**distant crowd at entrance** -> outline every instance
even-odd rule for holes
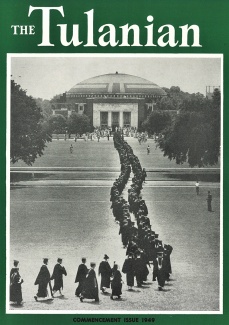
[[[102,129],[111,127],[112,131],[113,132],[117,131],[120,127],[126,129],[131,128],[131,112],[100,112],[100,126]],[[108,120],[108,116],[110,117]]]
[[[122,127],[115,126],[114,131],[113,131],[111,127],[104,128],[100,127],[94,128],[94,132],[87,132],[81,135],[79,134],[71,134],[66,131],[66,133],[64,134],[54,134],[53,133],[52,138],[57,140],[64,139],[65,141],[68,139],[72,139],[76,142],[77,140],[82,139],[86,141],[90,140],[93,141],[95,140],[100,141],[101,138],[107,138],[108,141],[110,137],[112,137],[114,132],[118,132],[124,137],[128,137],[137,138],[140,144],[147,141],[148,137],[149,137],[147,132],[139,132],[136,127],[126,127],[120,128]]]

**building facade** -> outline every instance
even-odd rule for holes
[[[165,91],[157,85],[150,81],[139,77],[126,74],[121,74],[117,72],[114,74],[107,74],[94,77],[78,83],[67,92],[63,94],[60,99],[55,105],[53,112],[53,114],[60,114],[69,116],[74,112],[81,114],[86,114],[90,119],[94,127],[98,127],[105,128],[109,127],[114,130],[117,127],[131,127],[138,128],[152,110],[157,99],[167,95]]]

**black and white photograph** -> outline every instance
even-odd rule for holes
[[[6,312],[12,314],[152,314],[222,314],[223,232],[223,174],[223,153],[222,138],[223,116],[223,54],[7,54],[7,231],[7,254]]]

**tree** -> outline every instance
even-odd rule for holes
[[[48,122],[49,128],[51,133],[62,134],[60,133],[65,133],[65,131],[67,124],[66,118],[62,115],[60,114],[56,114],[49,117]]]
[[[197,93],[195,94],[191,94],[182,101],[179,107],[180,110],[187,111],[195,111],[199,112],[200,111],[206,110],[212,105],[212,101],[206,98],[203,94]]]
[[[181,164],[187,161],[191,167],[197,166],[201,167],[207,165],[215,165],[218,161],[220,150],[220,93],[216,90],[213,95],[213,99],[206,101],[202,98],[199,104],[199,110],[197,111],[196,97],[192,104],[190,101],[188,107],[180,111],[180,113],[164,131],[162,135],[158,138],[157,143],[160,148],[169,159],[175,159],[177,164]]]
[[[158,100],[157,101],[155,109],[158,110],[177,110],[184,109],[188,110],[189,109],[193,110],[192,109],[194,108],[189,105],[193,106],[193,105],[197,107],[197,111],[201,107],[198,105],[201,101],[206,103],[208,100],[202,94],[198,93],[194,94],[190,94],[186,92],[181,91],[179,87],[177,86],[173,86],[169,89],[167,88],[163,88],[167,95]]]
[[[26,96],[26,91],[21,89],[20,85],[16,84],[12,79],[11,84],[11,150],[10,154],[12,163],[22,160],[28,165],[32,165],[37,157],[42,155],[47,142],[51,141],[51,136],[48,132],[46,128],[42,126],[43,118],[41,113],[41,109],[37,106],[35,100],[30,96]]]
[[[150,113],[150,114],[144,122],[143,121],[142,128],[145,130],[150,134],[152,135],[154,134],[158,135],[159,133],[163,132],[163,130],[171,124],[172,115],[168,112],[162,111],[154,111]]]
[[[68,120],[68,130],[70,134],[77,134],[82,135],[83,133],[90,132],[91,129],[90,120],[85,114],[82,114],[72,113]]]
[[[173,98],[165,96],[166,97],[162,97],[158,102],[156,106],[156,109],[159,110],[178,110],[176,101],[173,100]]]
[[[52,105],[50,101],[45,99],[39,98],[35,98],[36,103],[38,107],[40,107],[42,114],[45,120],[48,120],[50,116],[51,116],[53,111],[52,109]]]

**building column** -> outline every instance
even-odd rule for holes
[[[155,103],[152,99],[152,112],[154,109]]]
[[[113,126],[110,124],[112,123],[111,118],[111,111],[108,111],[108,127],[109,127]]]
[[[123,111],[120,111],[120,127],[123,127]]]

